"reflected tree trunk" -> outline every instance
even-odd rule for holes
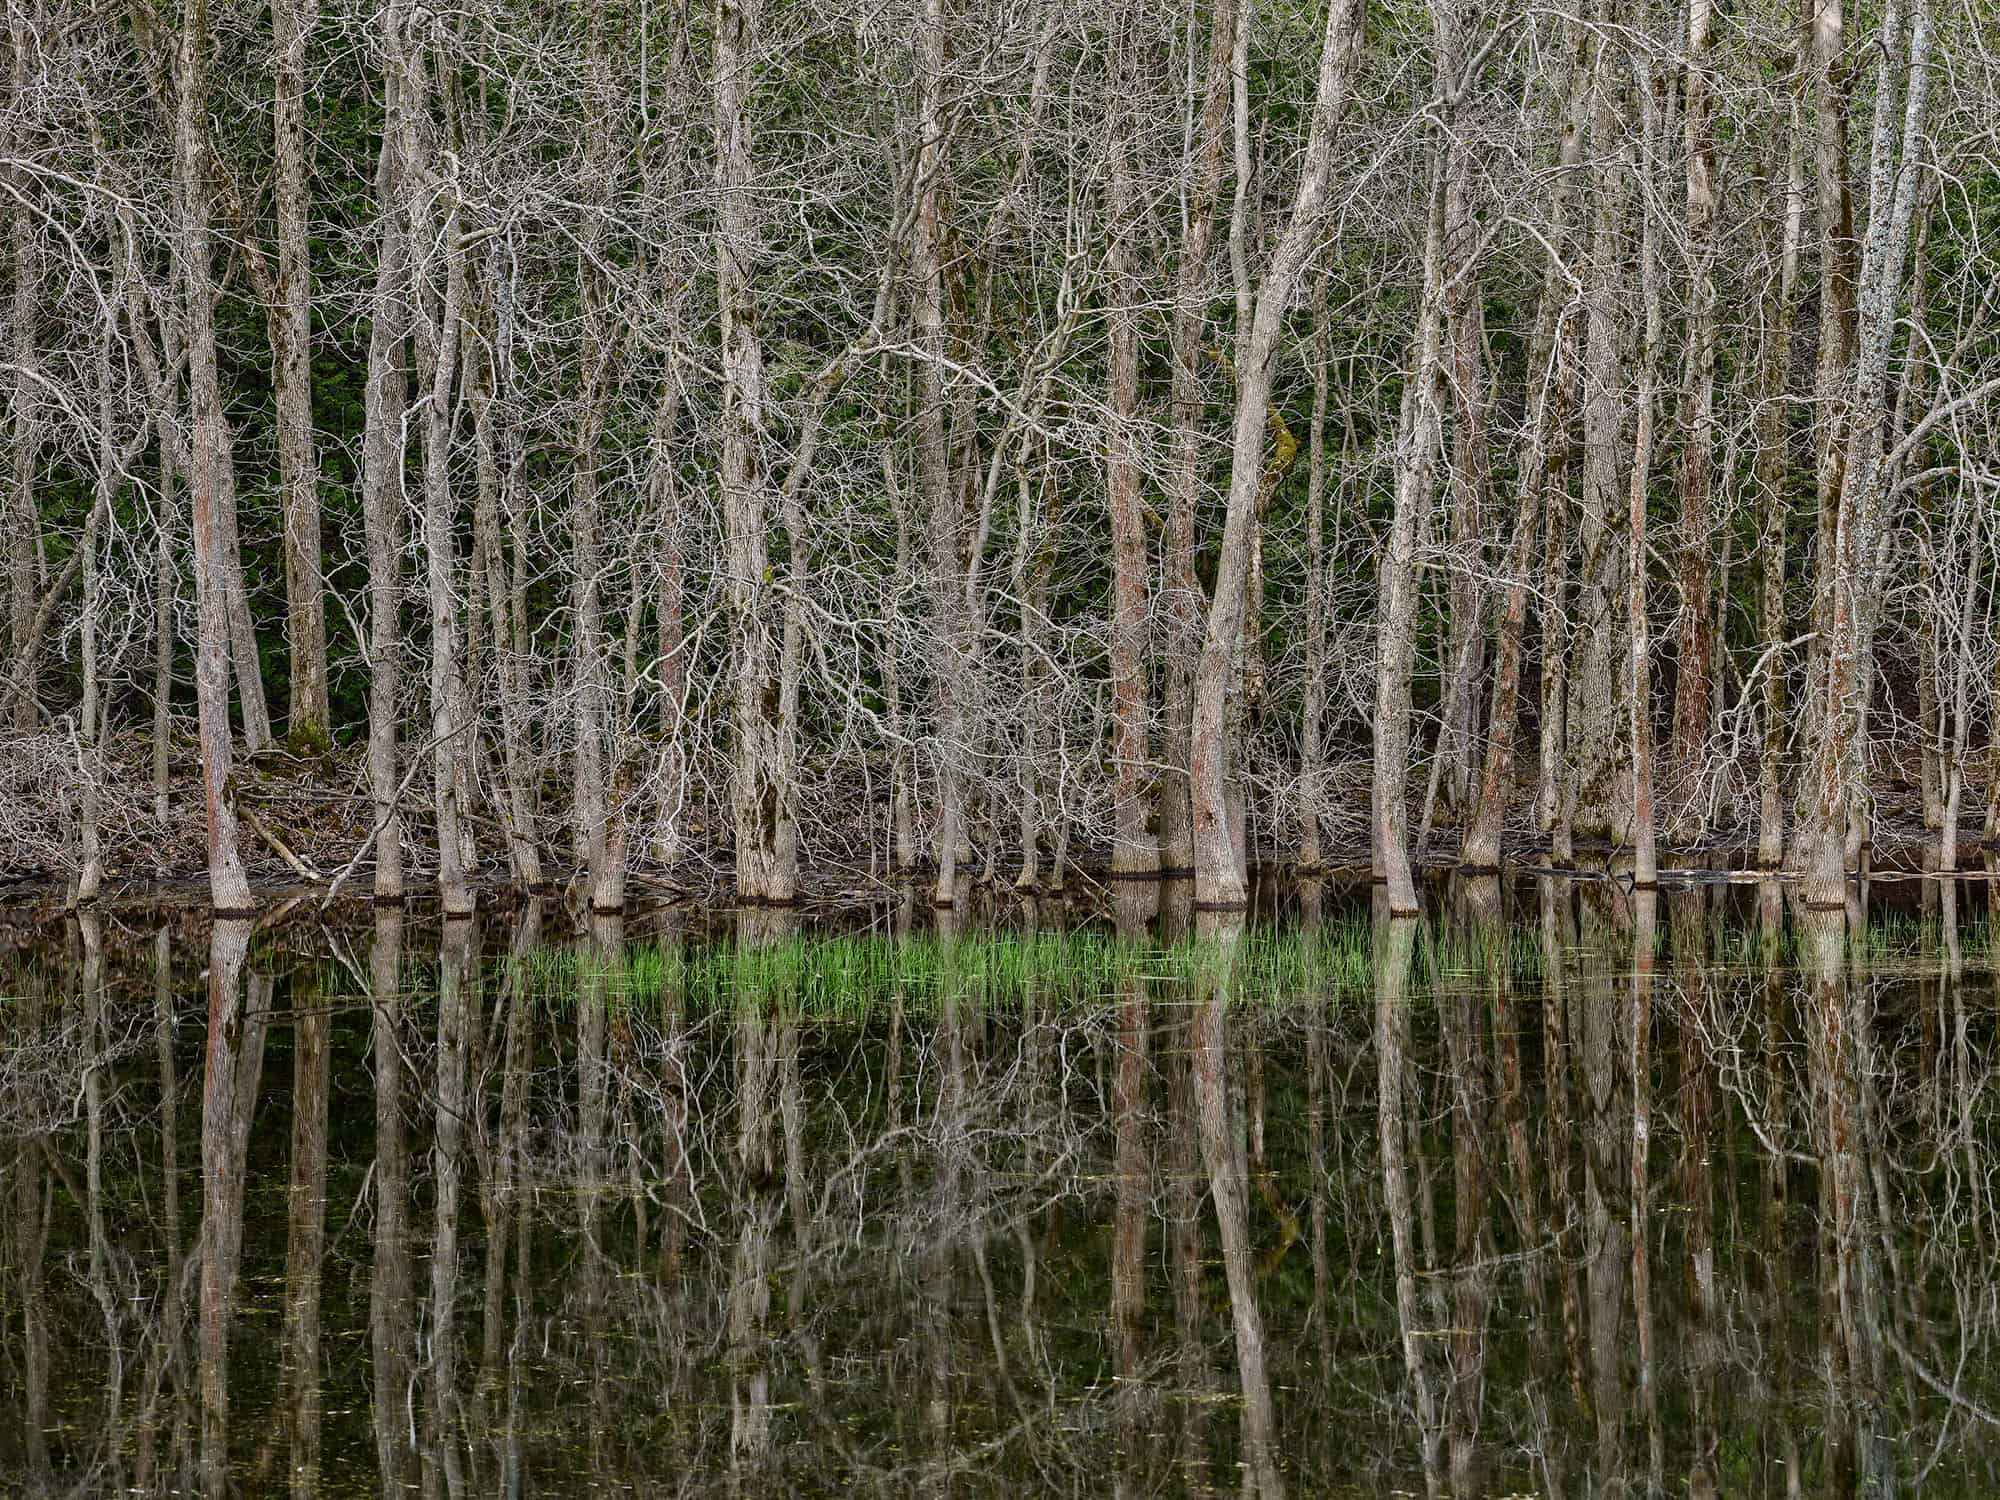
[[[1275,1414],[1268,1372],[1264,1325],[1258,1302],[1249,1236],[1245,1122],[1232,1096],[1227,1039],[1236,946],[1241,940],[1240,924],[1224,916],[1203,935],[1215,945],[1200,975],[1191,1042],[1192,1085],[1201,1150],[1222,1249],[1244,1413],[1242,1434],[1247,1494],[1278,1500],[1284,1493],[1277,1462]]]
[[[377,908],[368,975],[372,1012],[371,1057],[375,1088],[374,1234],[369,1316],[378,1475],[385,1491],[406,1493],[418,1487],[415,1456],[405,1414],[414,1375],[409,1316],[415,1300],[408,1227],[409,1165],[404,1112],[405,1058],[402,1034],[402,916],[399,908]]]
[[[208,984],[209,1011],[203,1098],[202,1157],[204,1195],[201,1240],[199,1377],[202,1417],[201,1466],[204,1493],[219,1500],[230,1492],[228,1345],[242,1251],[245,1162],[259,1078],[267,1015],[245,1001],[243,979],[251,928],[246,920],[217,918],[211,929]]]
[[[286,1425],[291,1448],[290,1487],[295,1500],[312,1500],[321,1489],[321,1306],[327,1186],[331,1016],[315,982],[302,973],[293,979],[294,1041],[293,1103],[286,1276],[285,1357]]]
[[[1417,1283],[1419,1259],[1407,1147],[1410,1127],[1405,1082],[1409,1061],[1411,1011],[1410,972],[1416,924],[1407,918],[1392,918],[1378,925],[1375,937],[1375,1040],[1378,1081],[1378,1121],[1384,1194],[1391,1230],[1397,1315],[1405,1372],[1414,1411],[1427,1492],[1435,1500],[1442,1492],[1440,1423],[1428,1352],[1430,1326],[1419,1303]]]

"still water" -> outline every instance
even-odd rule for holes
[[[535,908],[446,925],[386,911],[361,928],[221,923],[198,935],[87,915],[0,963],[0,1495],[1710,1495],[1992,1494],[2000,1490],[2000,1217],[1994,966],[1982,886],[1893,913],[1796,911],[1774,886],[1642,893],[1552,881],[1437,891],[1425,920],[1371,921],[1365,898],[1308,897],[1278,923],[1182,934],[1128,905],[1123,929],[952,928],[906,906],[862,932],[794,935],[767,912],[720,941],[671,912],[574,931]]]

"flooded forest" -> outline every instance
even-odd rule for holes
[[[2000,32],[1989,0],[881,0],[0,0],[0,1496],[881,1496],[1974,1497],[2000,1491],[2000,1218],[1987,1151],[2000,1039]]]
[[[1405,914],[1425,865],[1580,867],[1777,869],[1831,910],[1864,868],[1990,866],[2000,815],[1992,452],[2000,381],[1996,33],[1983,0],[1621,0],[1292,4],[911,0],[863,10],[802,0],[185,1],[83,7],[9,0],[0,91],[0,385],[7,654],[0,676],[0,879],[77,898],[175,880],[242,916],[271,880],[471,911],[478,890],[562,889],[599,912],[690,890],[776,907],[859,878],[1055,889],[1071,871],[1193,879],[1205,907],[1241,907],[1262,864],[1318,874],[1369,866]]]

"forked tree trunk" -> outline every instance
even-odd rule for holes
[[[1215,907],[1242,906],[1248,901],[1247,873],[1239,859],[1226,807],[1229,750],[1225,721],[1229,688],[1243,643],[1242,635],[1258,505],[1264,478],[1264,444],[1274,363],[1286,313],[1323,228],[1332,163],[1334,126],[1344,106],[1358,7],[1353,0],[1333,0],[1329,7],[1304,158],[1290,214],[1268,261],[1238,353],[1238,389],[1232,441],[1230,489],[1214,589],[1195,684],[1190,750],[1194,804],[1195,877],[1198,900]]]
[[[1500,869],[1500,837],[1514,789],[1514,737],[1520,726],[1520,674],[1536,522],[1547,511],[1551,529],[1559,506],[1569,377],[1566,265],[1553,255],[1544,269],[1528,357],[1528,419],[1514,495],[1514,532],[1506,553],[1506,589],[1494,631],[1494,687],[1486,718],[1486,753],[1480,764],[1480,788],[1459,860],[1470,870]],[[1549,244],[1568,246],[1576,192],[1572,183],[1582,152],[1582,104],[1586,71],[1580,60],[1583,27],[1572,21],[1568,38],[1568,107],[1557,160],[1562,169],[1556,190],[1556,220]],[[1560,688],[1542,700],[1542,712],[1560,724]],[[1559,594],[1544,603],[1544,637],[1563,605]],[[1543,722],[1542,739],[1551,751],[1560,741],[1555,723]],[[1544,691],[1555,667],[1544,639]],[[1555,555],[1544,559],[1544,581],[1563,566]]]
[[[1856,299],[1858,335],[1846,447],[1829,553],[1821,559],[1821,588],[1828,595],[1826,664],[1809,787],[1811,802],[1802,890],[1809,905],[1844,906],[1849,824],[1866,779],[1862,740],[1867,654],[1873,649],[1869,625],[1880,580],[1872,576],[1885,503],[1880,493],[1888,410],[1888,375],[1911,239],[1929,86],[1932,21],[1929,0],[1913,0],[1910,36],[1905,47],[1901,6],[1892,0],[1881,21],[1875,117],[1871,137],[1869,220]]]

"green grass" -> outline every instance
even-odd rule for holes
[[[564,1010],[586,986],[598,988],[613,1006],[639,1014],[671,1009],[688,1016],[766,1007],[823,1019],[862,1019],[893,1006],[930,1013],[949,1002],[995,1012],[1085,1008],[1141,993],[1162,1001],[1183,1000],[1223,982],[1234,1004],[1356,1003],[1373,994],[1375,934],[1366,920],[1333,924],[1315,931],[1252,929],[1225,947],[1198,938],[1169,946],[1125,941],[1101,929],[1022,932],[992,931],[952,938],[841,934],[803,936],[764,947],[639,945],[607,957],[582,944],[541,948],[514,960],[518,977],[545,1003]],[[1420,928],[1412,979],[1415,994],[1485,983],[1503,972],[1516,983],[1538,982],[1544,962],[1534,935],[1518,932],[1474,938],[1456,928]]]

